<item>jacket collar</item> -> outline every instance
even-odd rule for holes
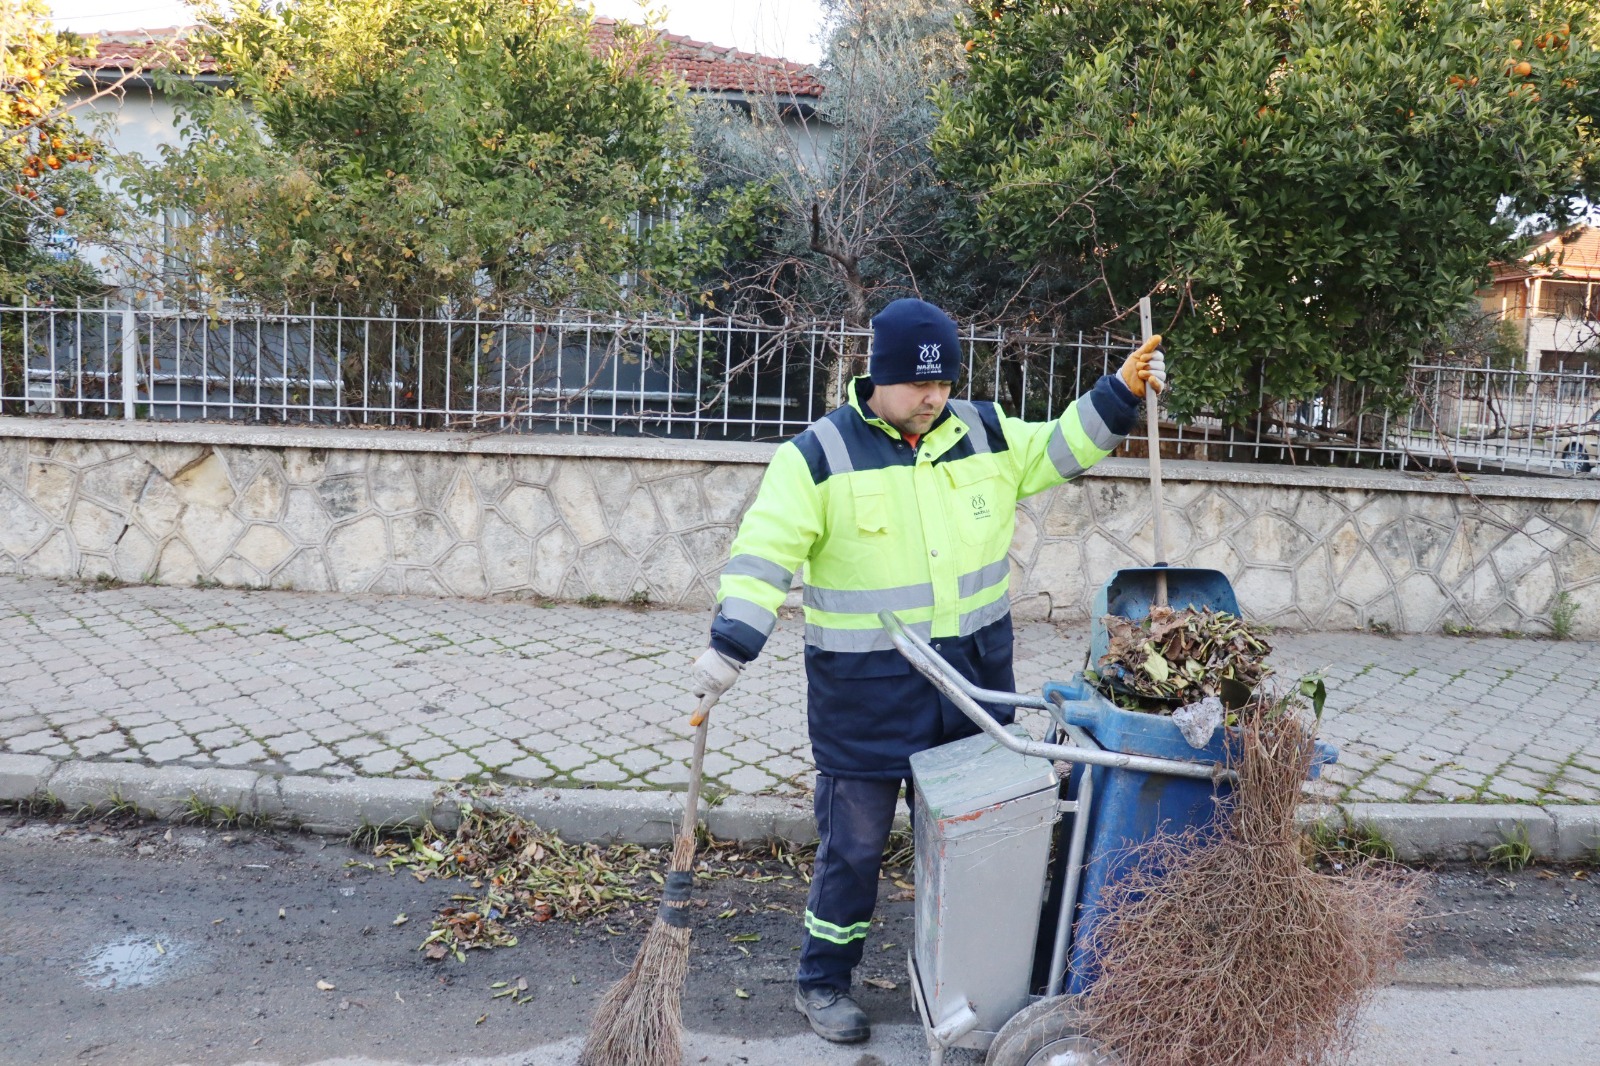
[[[919,442],[919,452],[924,450],[931,460],[941,455],[971,430],[955,415],[947,404],[928,432],[923,434]],[[870,400],[874,387],[868,375],[852,378],[847,390],[849,405],[861,419],[899,441],[904,436],[894,427],[875,414],[870,408]]]

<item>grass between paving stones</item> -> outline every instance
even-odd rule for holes
[[[658,901],[672,849],[623,844],[572,843],[515,815],[496,809],[481,797],[461,804],[459,826],[447,832],[429,822],[406,838],[377,841],[371,851],[393,875],[404,871],[424,883],[430,880],[455,881],[461,885],[438,910],[418,948],[432,961],[452,957],[463,963],[469,950],[516,946],[516,927],[555,920],[595,924],[613,917],[639,920],[651,912],[635,906]],[[695,874],[699,880],[740,879],[756,883],[780,880],[810,882],[814,845],[795,848],[776,841],[750,849],[713,839],[701,827]],[[891,843],[888,867],[909,859],[910,841],[904,835]],[[793,872],[770,873],[774,863]],[[381,832],[373,826],[365,836],[370,840]],[[395,917],[396,926],[410,921],[404,914]]]

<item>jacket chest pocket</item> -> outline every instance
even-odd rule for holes
[[[950,491],[949,518],[964,542],[973,545],[984,545],[997,536],[1006,525],[1006,511],[1015,501],[1010,495],[1011,490],[991,464],[972,460],[943,464]]]
[[[874,479],[857,479],[852,484],[852,493],[857,535],[863,538],[874,539],[887,535],[891,528],[889,502],[883,486]]]

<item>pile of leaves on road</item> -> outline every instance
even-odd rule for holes
[[[1107,914],[1087,941],[1101,974],[1087,1003],[1089,1031],[1129,1066],[1213,1066],[1245,1064],[1308,1066],[1334,1060],[1348,1050],[1358,1012],[1403,957],[1405,928],[1416,915],[1423,887],[1418,875],[1381,859],[1359,859],[1327,871],[1309,865],[1295,813],[1314,755],[1313,737],[1298,695],[1282,698],[1261,692],[1239,712],[1237,746],[1230,746],[1230,765],[1238,775],[1237,787],[1223,800],[1219,825],[1160,836],[1135,849],[1129,873],[1101,894]]]
[[[1260,632],[1235,615],[1206,608],[1151,607],[1149,617],[1136,621],[1108,614],[1102,619],[1108,638],[1107,651],[1085,676],[1112,702],[1127,710],[1166,714],[1178,707],[1215,696],[1232,709],[1242,704],[1271,672],[1265,660],[1272,648]]]
[[[625,844],[570,843],[524,819],[474,798],[459,801],[460,821],[454,829],[442,830],[430,821],[408,839],[385,840],[375,845],[374,856],[386,861],[390,874],[404,870],[423,883],[434,879],[459,881],[462,886],[437,913],[420,947],[431,960],[465,959],[467,950],[515,946],[517,926],[554,920],[594,925],[612,918],[648,919],[659,900],[671,849]],[[759,865],[776,859],[809,883],[811,860],[805,849],[794,850],[776,843],[749,852],[701,833],[704,845],[695,869],[697,878],[767,881],[777,878]],[[410,921],[402,914],[394,924]]]

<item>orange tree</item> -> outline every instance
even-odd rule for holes
[[[76,75],[71,58],[94,55],[94,45],[75,34],[51,30],[46,0],[11,0],[0,13],[0,302],[16,302],[26,295],[37,301],[85,294],[98,286],[94,273],[75,255],[68,252],[68,239],[91,233],[104,222],[111,206],[92,177],[101,146],[75,123],[68,94]]]
[[[1402,400],[1407,364],[1458,315],[1520,226],[1566,224],[1593,186],[1593,107],[1600,84],[1591,0],[1164,0],[1160,4],[1101,0],[977,0],[967,23],[969,70],[965,83],[945,93],[935,149],[944,173],[976,203],[966,238],[1016,259],[1090,270],[1112,315],[1122,314],[1141,295],[1153,293],[1182,385],[1172,398],[1180,414],[1206,408],[1243,421],[1259,409],[1258,397],[1301,398],[1338,382],[1364,385],[1372,402]]]
[[[614,49],[601,54],[592,45],[588,16],[567,0],[297,0],[281,5],[200,5],[205,27],[188,42],[190,54],[211,59],[229,87],[211,92],[170,73],[162,83],[179,98],[186,143],[128,182],[147,209],[188,220],[170,239],[187,266],[187,295],[245,297],[270,304],[319,302],[415,315],[526,305],[578,304],[602,310],[678,287],[684,262],[711,249],[680,226],[663,226],[644,234],[637,218],[673,216],[685,199],[691,171],[681,86],[658,70],[658,39],[650,32],[619,26]]]

